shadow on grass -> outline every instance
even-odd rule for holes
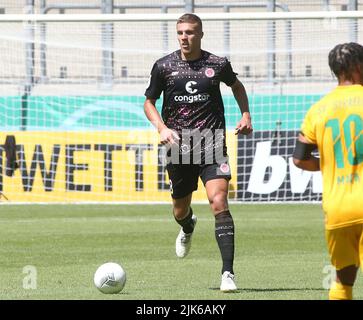
[[[251,292],[279,292],[298,291],[318,291],[325,292],[326,290],[322,288],[237,288],[237,291],[231,293]],[[221,289],[216,287],[214,288],[210,288],[208,289],[218,291]]]

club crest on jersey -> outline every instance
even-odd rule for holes
[[[229,173],[230,169],[228,164],[226,163],[222,163],[220,166],[220,170],[221,172],[227,174],[225,173]]]
[[[210,68],[206,68],[205,73],[205,74],[208,78],[212,78],[215,74],[215,73],[214,69]]]

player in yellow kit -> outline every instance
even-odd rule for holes
[[[337,271],[337,277],[329,292],[329,299],[333,300],[340,299],[348,300],[353,298],[352,290],[359,266],[363,264],[363,85],[363,47],[356,43],[344,43],[336,46],[329,52],[329,66],[338,79],[338,86],[310,108],[305,117],[296,145],[293,157],[294,164],[301,169],[312,171],[321,170],[323,178],[323,208],[325,215],[326,236],[331,262]],[[311,154],[316,148],[319,152],[320,158]]]

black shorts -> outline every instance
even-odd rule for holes
[[[166,168],[168,172],[170,181],[170,187],[172,198],[175,199],[183,198],[194,191],[198,189],[198,181],[199,177],[201,178],[204,185],[205,185],[207,181],[215,179],[223,178],[228,181],[231,179],[231,175],[230,168],[228,162],[220,164],[202,164],[204,165],[196,164],[167,164]]]

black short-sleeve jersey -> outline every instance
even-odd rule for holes
[[[214,55],[206,51],[202,50],[201,58],[193,61],[182,60],[180,49],[156,61],[152,68],[149,85],[145,92],[146,98],[158,99],[163,92],[162,119],[167,127],[181,133],[183,129],[197,129],[201,131],[205,129],[220,129],[225,130],[225,124],[224,107],[220,90],[220,81],[229,86],[233,85],[236,80],[236,73],[233,72],[230,62],[225,58]]]
[[[233,72],[230,62],[225,58],[219,57],[203,50],[200,60],[188,61],[182,60],[180,50],[178,50],[155,62],[151,72],[150,83],[145,93],[146,98],[158,99],[163,91],[162,118],[167,127],[179,131],[183,129],[216,129],[225,127],[224,108],[219,85],[223,82],[230,87],[236,80],[236,73]]]

